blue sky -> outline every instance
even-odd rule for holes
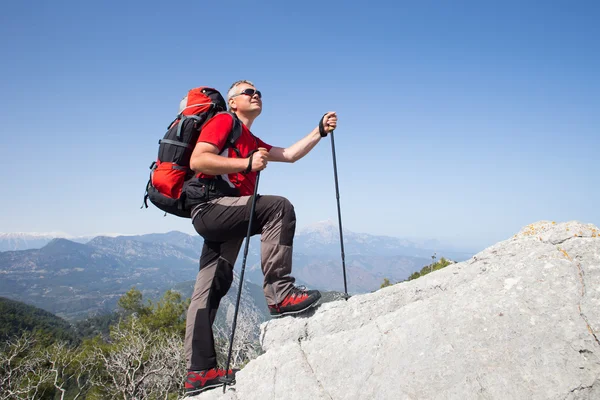
[[[327,110],[338,111],[339,122],[335,140],[344,228],[359,232],[414,238],[437,238],[447,245],[477,250],[514,235],[521,227],[538,220],[575,220],[600,225],[598,172],[600,140],[600,6],[595,1],[419,2],[292,2],[268,1],[244,2],[20,1],[0,5],[0,78],[0,126],[1,166],[0,232],[64,231],[71,234],[164,232],[174,230],[195,233],[189,221],[140,207],[150,165],[167,124],[175,117],[180,98],[193,86],[212,86],[224,92],[235,79],[251,79],[263,93],[264,110],[253,126],[253,132],[272,145],[287,147],[310,131]],[[261,177],[259,193],[285,195],[295,204],[299,227],[337,217],[330,140],[323,140],[309,155],[294,165],[271,164]]]

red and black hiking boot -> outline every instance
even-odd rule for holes
[[[203,371],[189,371],[185,383],[186,396],[193,396],[209,389],[218,387],[223,385],[221,378],[225,377],[226,373],[225,369],[218,368],[215,368]],[[228,378],[234,380],[230,383],[235,384],[235,373],[240,370],[237,369],[229,370]]]
[[[268,305],[271,317],[278,317],[300,313],[312,307],[317,305],[321,297],[320,291],[314,290],[307,290],[303,287],[293,287],[292,289],[282,302],[276,305]]]

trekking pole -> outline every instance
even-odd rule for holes
[[[334,136],[334,132],[330,132],[333,163],[335,185],[336,191],[337,206],[339,226],[340,239],[341,249],[341,254],[343,270],[344,285],[345,295],[345,301],[349,298],[347,287],[346,275],[345,258],[343,237],[342,228],[341,210],[340,205],[340,201],[337,170],[335,149]]]
[[[260,175],[260,171],[257,173],[255,186],[251,206],[250,217],[249,221],[245,246],[243,256],[243,262],[239,281],[238,290],[231,335],[230,339],[225,377],[221,377],[221,381],[223,382],[223,393],[225,393],[227,384],[233,384],[233,378],[229,379],[228,374],[230,365],[234,338],[236,327],[238,313],[242,290],[246,261],[248,253],[250,239],[252,232],[252,220],[253,222],[257,196],[257,192]]]

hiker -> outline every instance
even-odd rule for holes
[[[299,141],[287,148],[273,147],[252,134],[251,126],[262,110],[262,94],[250,81],[242,80],[232,84],[227,95],[227,104],[233,116],[227,113],[218,114],[204,125],[190,159],[190,167],[205,184],[204,190],[217,194],[191,208],[191,215],[194,228],[204,239],[199,271],[187,315],[185,345],[188,373],[185,385],[188,394],[196,394],[206,389],[222,385],[219,379],[227,374],[225,370],[217,367],[212,326],[215,319],[221,298],[227,294],[233,280],[233,268],[241,246],[247,234],[252,200],[258,172],[267,168],[269,162],[294,162],[305,156],[321,139],[336,128],[337,118],[335,111],[326,113],[320,121],[320,125]],[[257,197],[251,235],[261,234],[261,264],[264,277],[263,288],[270,314],[275,317],[301,312],[315,305],[322,295],[317,291],[294,286],[295,279],[290,275],[292,271],[292,250],[296,221],[294,209],[291,203],[284,197],[266,195]],[[241,134],[233,147],[221,151],[236,123],[235,117],[241,124]],[[230,376],[236,372],[229,371]]]

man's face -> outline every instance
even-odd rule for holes
[[[260,93],[254,86],[243,83],[235,87],[235,93],[230,100],[230,104],[233,111],[239,111],[245,114],[253,114],[258,117],[262,110],[262,101]]]

